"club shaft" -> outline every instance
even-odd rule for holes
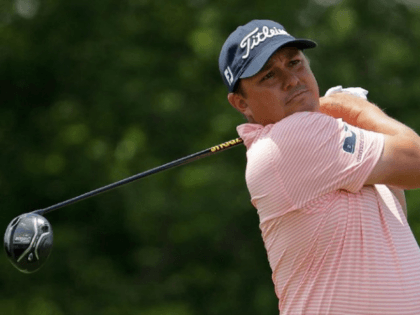
[[[243,143],[243,141],[240,137],[232,140],[212,147],[207,149],[187,156],[157,167],[121,180],[99,188],[75,197],[56,204],[46,208],[33,211],[35,214],[43,215],[47,213],[58,209],[92,197],[102,193],[116,188],[134,181],[159,172],[182,165],[186,164],[205,157],[212,155]]]

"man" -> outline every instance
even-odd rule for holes
[[[405,200],[402,189],[420,188],[420,138],[414,131],[383,113],[378,107],[359,97],[343,93],[335,93],[320,99],[317,82],[302,50],[315,47],[315,43],[309,40],[296,39],[287,33],[283,26],[272,21],[254,20],[236,29],[225,42],[219,58],[219,69],[229,91],[228,102],[246,117],[249,122],[236,128],[247,148],[246,180],[252,203],[257,209],[260,219],[260,226],[271,269],[281,314],[420,314],[420,251],[404,215]]]

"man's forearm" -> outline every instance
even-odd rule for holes
[[[390,135],[405,133],[416,135],[416,134],[412,129],[385,114],[379,107],[363,99],[344,93],[339,93],[326,97],[320,98],[321,107],[321,111],[326,114],[335,118],[341,118],[346,122],[350,124],[363,129]]]

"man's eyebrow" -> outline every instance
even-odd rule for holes
[[[272,67],[273,61],[273,56],[276,54],[273,54],[266,63],[260,71],[261,72],[265,71]]]
[[[278,52],[275,52],[269,59],[260,71],[261,72],[265,71],[271,68],[273,64],[273,58],[276,54]],[[286,53],[285,57],[289,59],[291,59],[298,55],[299,54],[299,50],[293,50]]]

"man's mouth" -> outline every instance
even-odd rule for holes
[[[291,102],[294,98],[304,93],[305,93],[309,91],[305,88],[307,87],[303,87],[301,88],[300,88],[294,92],[287,98],[286,103],[287,104]]]

